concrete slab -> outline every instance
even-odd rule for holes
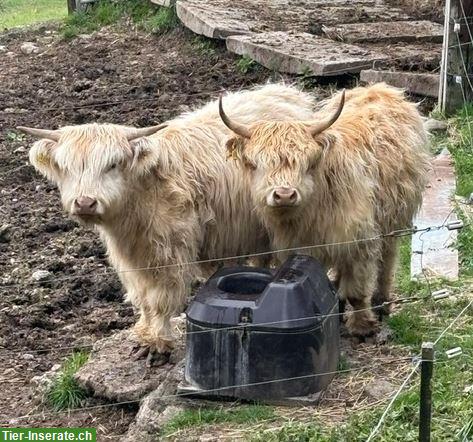
[[[230,35],[245,34],[251,32],[288,31],[307,32],[320,35],[322,31],[322,25],[335,25],[339,23],[349,23],[383,21],[394,21],[407,20],[411,18],[402,10],[382,4],[378,1],[353,0],[348,7],[346,1],[332,0],[301,0],[297,1],[283,0],[261,0],[257,2],[251,2],[244,0],[179,0],[176,4],[176,9],[178,16],[184,25],[196,33],[212,38],[218,38],[223,39]]]
[[[169,7],[173,6],[176,2],[176,0],[150,0],[151,2],[152,3],[161,6],[165,7]]]
[[[365,43],[360,46],[380,51],[391,59],[388,65],[377,64],[373,67],[376,69],[395,68],[400,71],[404,70],[408,71],[415,70],[431,71],[438,68],[441,58],[442,45],[437,43],[423,42],[425,43],[401,43]]]
[[[323,30],[326,36],[332,39],[351,43],[368,42],[400,42],[414,42],[425,41],[442,43],[443,39],[443,26],[439,24],[429,21],[402,21],[392,22],[359,23],[347,24],[341,24],[334,26],[324,26]]]
[[[458,252],[454,247],[458,232],[443,228],[438,230],[413,235],[412,240],[411,275],[412,279],[435,278],[443,278],[453,280],[458,279]],[[432,162],[433,167],[431,172],[429,185],[425,191],[423,204],[420,212],[414,221],[414,225],[420,228],[442,224],[448,221],[453,221],[457,219],[454,209],[454,197],[456,185],[454,170],[449,152],[445,149]]]
[[[369,83],[386,82],[386,83],[396,87],[402,88],[413,94],[434,97],[438,97],[439,79],[439,75],[435,74],[392,71],[363,70],[360,74],[360,79],[362,83]]]
[[[310,72],[314,75],[324,76],[337,75],[344,73],[356,73],[378,61],[385,61],[390,59],[380,51],[368,49],[331,40],[306,33],[280,32],[268,32],[259,34],[232,36],[227,38],[227,49],[231,52],[248,56],[269,69],[287,73],[298,74]]]

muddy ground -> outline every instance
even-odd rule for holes
[[[52,128],[95,121],[144,126],[164,121],[217,95],[223,89],[233,90],[267,81],[273,74],[263,69],[242,74],[236,67],[236,57],[227,53],[222,45],[208,45],[181,28],[159,38],[130,29],[108,29],[67,42],[61,40],[54,28],[45,27],[38,30],[0,35],[0,45],[6,47],[0,55],[0,268],[0,426],[69,426],[98,428],[101,440],[116,439],[125,432],[136,412],[136,407],[110,407],[58,415],[39,403],[33,380],[63,360],[74,350],[131,325],[135,320],[132,308],[122,302],[123,291],[113,271],[108,273],[105,252],[95,233],[79,226],[65,217],[61,209],[57,189],[38,175],[26,161],[32,139],[20,135],[13,129],[19,125]],[[23,54],[19,47],[26,41],[35,42],[40,53]],[[47,283],[35,281],[32,274],[39,270],[50,272]],[[101,404],[95,399],[90,399],[86,405]],[[322,96],[328,93],[327,89],[317,91]]]

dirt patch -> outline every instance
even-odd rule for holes
[[[66,219],[61,210],[58,190],[36,174],[26,160],[32,139],[18,135],[13,128],[19,125],[51,128],[95,121],[145,126],[166,120],[217,95],[221,89],[235,89],[266,81],[268,71],[242,74],[235,67],[235,57],[227,53],[222,46],[208,48],[193,44],[194,35],[180,29],[160,38],[133,31],[106,30],[68,42],[60,41],[54,29],[44,28],[24,33],[14,32],[0,36],[0,45],[6,46],[6,52],[0,53],[2,68],[0,75],[0,223],[2,227],[0,237],[0,364],[2,368],[0,399],[0,422],[7,425],[42,426],[91,426],[99,429],[100,440],[113,439],[125,432],[136,411],[136,407],[111,408],[65,414],[40,414],[52,411],[39,406],[30,381],[64,359],[76,347],[87,345],[117,330],[129,327],[135,320],[132,308],[122,302],[123,290],[115,274],[109,272],[104,249],[96,234]],[[39,48],[39,54],[24,55],[19,48],[26,41],[34,42]],[[35,281],[32,274],[39,270],[50,272],[46,282]],[[30,414],[29,418],[19,420],[15,418]],[[100,403],[92,400],[87,405]]]

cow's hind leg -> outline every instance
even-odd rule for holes
[[[375,289],[377,270],[376,260],[360,260],[353,259],[341,267],[340,292],[341,298],[347,300],[353,308],[353,312],[348,313],[348,318],[346,324],[348,330],[352,335],[361,337],[370,336],[378,331],[379,324],[374,314],[371,309],[371,297]]]
[[[383,303],[391,301],[391,295],[397,259],[398,238],[386,238],[383,240],[381,257],[379,264],[377,284],[372,300],[373,309],[382,320],[383,315],[389,315],[391,308],[390,304],[383,305]]]

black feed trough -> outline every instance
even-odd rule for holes
[[[187,311],[186,384],[179,390],[198,395],[255,400],[277,400],[285,398],[297,398],[318,393],[328,385],[333,376],[325,373],[337,371],[339,357],[339,319],[338,315],[324,316],[338,312],[338,301],[334,290],[322,266],[311,257],[300,255],[291,256],[276,272],[261,268],[247,267],[224,268],[216,272],[199,291]]]

